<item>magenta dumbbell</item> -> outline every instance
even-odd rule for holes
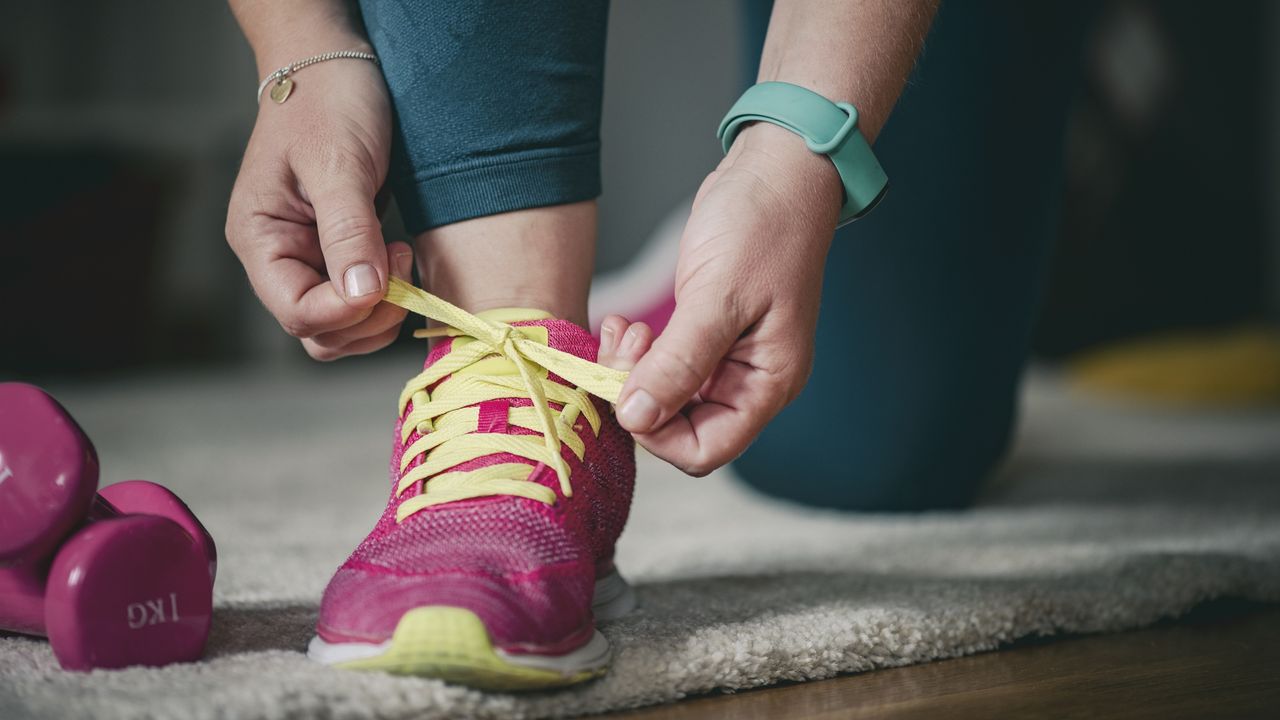
[[[19,383],[0,383],[0,565],[21,559],[47,556],[86,516],[93,501],[98,479],[98,459],[92,444],[68,413],[49,395],[36,387]]]
[[[29,385],[6,383],[0,387],[0,556],[0,629],[47,636],[58,661],[67,669],[111,668],[197,660],[202,655],[212,616],[212,590],[217,552],[210,536],[182,501],[163,487],[143,481],[120,482],[96,494],[97,460],[91,443],[65,410],[44,391]]]

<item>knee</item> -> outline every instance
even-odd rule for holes
[[[869,512],[905,512],[959,508],[971,505],[983,482],[1000,460],[1007,447],[1013,423],[1012,402],[1007,409],[980,416],[940,408],[920,409],[913,422],[859,422],[857,418],[825,428],[800,408],[779,417],[734,465],[737,475],[750,486],[769,495],[809,505],[845,510]]]

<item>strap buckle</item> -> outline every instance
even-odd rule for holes
[[[833,104],[848,116],[846,120],[829,141],[819,143],[805,137],[806,146],[814,153],[827,155],[836,150],[857,127],[858,113],[854,106],[846,102],[837,102]]]

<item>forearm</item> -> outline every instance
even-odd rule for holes
[[[772,13],[760,66],[758,81],[784,81],[805,87],[835,101],[849,101],[859,110],[859,127],[868,140],[873,140],[885,123],[909,75],[937,8],[938,0],[777,0]]]
[[[259,74],[264,76],[288,64],[312,55],[339,50],[371,50],[354,5],[346,0],[229,0],[229,4],[255,55]]]

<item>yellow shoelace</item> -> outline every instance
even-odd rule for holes
[[[404,281],[391,277],[385,300],[446,326],[414,332],[415,337],[452,336],[470,341],[455,340],[452,351],[408,381],[399,399],[398,412],[401,416],[411,400],[414,408],[403,420],[401,442],[406,442],[416,429],[422,436],[403,451],[397,497],[421,481],[424,491],[398,505],[397,522],[432,505],[492,495],[515,495],[554,505],[557,494],[550,488],[528,479],[536,466],[523,463],[503,463],[463,472],[442,472],[451,467],[495,453],[507,453],[547,465],[556,472],[563,495],[571,497],[570,471],[560,452],[563,443],[581,460],[586,448],[577,432],[579,419],[584,417],[595,434],[600,433],[601,419],[587,393],[615,404],[627,374],[546,346],[545,329],[538,326],[519,327],[473,315]],[[479,402],[513,398],[530,398],[533,407],[509,407],[507,423],[541,433],[542,437],[479,432]],[[515,366],[519,375],[458,372],[495,355]],[[548,380],[548,370],[576,385],[570,387]],[[425,453],[426,461],[408,471],[408,466]],[[558,414],[550,408],[551,400],[564,406]]]

